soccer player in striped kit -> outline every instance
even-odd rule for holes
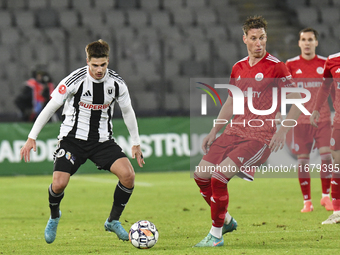
[[[229,195],[228,190],[228,182],[236,175],[248,181],[253,181],[255,172],[252,167],[259,166],[265,162],[272,151],[276,151],[283,148],[285,141],[285,136],[294,121],[290,120],[276,132],[276,125],[267,119],[274,120],[279,107],[274,106],[276,110],[267,115],[258,115],[249,110],[246,99],[244,102],[244,115],[235,115],[232,120],[234,124],[228,124],[222,134],[216,140],[216,134],[226,125],[222,124],[214,125],[209,134],[203,139],[202,148],[205,154],[196,169],[194,176],[196,182],[205,201],[209,204],[211,211],[212,226],[207,236],[194,247],[215,247],[224,245],[223,234],[236,230],[238,224],[228,212]],[[236,86],[248,97],[252,97],[253,107],[258,110],[267,110],[271,108],[273,101],[273,89],[277,88],[279,93],[281,88],[296,87],[284,63],[280,61],[266,51],[267,33],[266,35],[267,21],[261,16],[247,18],[243,26],[243,42],[247,45],[248,56],[240,60],[233,66],[230,78],[230,84]],[[217,119],[231,120],[233,114],[233,100],[237,101],[241,99],[237,95],[233,95],[229,89],[229,95],[220,112]],[[287,119],[297,120],[301,112],[294,103],[287,115]],[[293,92],[289,94],[292,99],[301,99],[300,93]],[[242,125],[250,120],[257,120],[257,124],[253,123],[256,127]],[[205,171],[218,166],[223,170],[211,171]],[[248,88],[252,88],[253,94],[247,95]],[[278,94],[278,104],[280,104],[281,93]]]
[[[311,199],[311,183],[309,169],[309,155],[312,149],[314,139],[315,141],[315,147],[318,148],[321,158],[321,164],[322,168],[320,172],[322,191],[322,196],[320,202],[327,210],[332,211],[333,207],[329,196],[330,190],[332,159],[330,148],[331,124],[331,115],[328,103],[325,101],[320,110],[321,117],[318,123],[319,129],[310,125],[310,116],[300,115],[298,120],[298,125],[294,127],[289,131],[292,136],[292,144],[291,148],[293,153],[297,155],[299,168],[298,175],[300,185],[304,200],[304,206],[301,212],[309,212],[313,211],[313,207]],[[299,32],[299,40],[298,44],[301,50],[301,55],[297,56],[286,61],[286,65],[298,87],[302,87],[311,91],[311,99],[303,105],[312,113],[316,99],[317,93],[323,81],[323,69],[326,58],[316,54],[316,48],[318,45],[318,32],[312,28],[305,28]]]
[[[323,76],[325,79],[318,91],[317,98],[314,106],[314,110],[310,118],[311,124],[315,127],[319,127],[319,121],[322,117],[321,114],[321,110],[324,103],[327,99],[333,86],[335,91],[335,97],[333,101],[333,105],[335,110],[335,115],[333,120],[333,124],[331,136],[330,147],[333,159],[333,167],[331,183],[331,191],[333,210],[333,214],[330,215],[328,219],[322,222],[322,224],[333,224],[340,223],[340,53],[329,55],[326,61],[324,68],[324,72]]]
[[[104,225],[105,230],[116,233],[119,239],[128,240],[128,234],[122,226],[119,219],[132,193],[134,186],[134,170],[130,162],[121,148],[112,137],[112,121],[115,101],[120,105],[123,118],[132,139],[132,158],[136,158],[140,168],[144,163],[140,143],[137,121],[131,102],[127,87],[123,79],[112,70],[108,69],[110,47],[104,40],[98,40],[87,45],[85,49],[86,54],[87,66],[77,69],[61,81],[51,95],[51,100],[40,114],[34,124],[26,142],[19,153],[26,162],[30,160],[30,152],[32,148],[36,152],[36,140],[40,131],[54,113],[63,105],[63,121],[60,128],[58,145],[54,155],[54,167],[52,184],[48,188],[49,197],[50,215],[45,231],[45,239],[47,243],[52,243],[56,237],[57,227],[62,214],[59,207],[70,178],[88,158],[95,163],[98,169],[110,171],[117,176],[119,180],[114,192],[112,209]]]

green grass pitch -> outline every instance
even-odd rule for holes
[[[146,219],[152,221],[158,229],[160,236],[157,244],[149,250],[140,250],[135,248],[128,242],[121,242],[113,233],[105,232],[103,226],[111,208],[113,191],[118,180],[113,174],[79,175],[72,177],[61,205],[62,214],[55,242],[47,245],[44,239],[44,230],[49,214],[47,189],[51,181],[51,176],[32,176],[4,177],[0,178],[0,254],[148,254],[289,254],[338,254],[340,249],[340,225],[320,225],[330,214],[320,204],[321,188],[320,179],[312,179],[312,197],[315,210],[311,213],[300,213],[303,204],[297,179],[270,179],[258,178],[252,183],[236,178],[229,183],[230,202],[229,211],[239,224],[237,230],[224,236],[225,243],[224,247],[208,248],[191,248],[209,233],[211,225],[209,208],[200,195],[197,187],[189,172],[169,172],[165,173],[137,173],[134,193],[121,218],[122,223],[126,231],[136,221]]]

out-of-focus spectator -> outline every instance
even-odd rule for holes
[[[53,84],[50,76],[46,70],[42,67],[38,67],[32,71],[32,77],[25,82],[23,87],[20,93],[15,99],[15,105],[19,108],[22,121],[29,121],[33,122],[50,99],[50,95],[54,89],[54,84]]]

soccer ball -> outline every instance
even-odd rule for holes
[[[129,232],[129,239],[133,246],[140,249],[146,249],[150,248],[154,246],[158,240],[159,235],[158,231],[156,227],[152,222],[145,220],[140,220],[132,225]]]

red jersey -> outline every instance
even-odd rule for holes
[[[304,103],[305,108],[311,113],[315,104],[318,91],[322,84],[323,80],[324,65],[327,58],[317,55],[313,59],[309,60],[304,59],[301,55],[287,60],[286,65],[292,76],[298,88],[305,88],[311,92],[311,98],[308,102]],[[328,102],[324,102],[320,110],[320,117],[319,122],[331,121],[331,115],[329,107]],[[301,114],[297,121],[300,124],[310,124],[310,116],[308,115]],[[302,94],[302,97],[306,96]]]
[[[323,76],[325,79],[322,85],[319,90],[314,110],[321,112],[321,108],[323,104],[327,99],[331,90],[333,84],[335,90],[333,100],[333,106],[335,110],[335,116],[333,122],[335,124],[340,124],[340,52],[335,54],[331,55],[327,58],[324,68],[324,74]],[[321,118],[321,113],[320,115]]]
[[[291,76],[284,63],[279,60],[275,57],[267,53],[256,65],[252,66],[249,65],[249,57],[242,59],[233,66],[230,78],[230,84],[236,86],[241,89],[245,97],[244,104],[244,115],[235,115],[224,131],[227,134],[258,140],[264,143],[269,144],[272,137],[276,131],[276,126],[274,122],[275,116],[280,107],[281,101],[281,88],[286,87],[295,87],[295,83],[293,81]],[[252,99],[254,108],[258,110],[267,110],[271,108],[273,103],[273,94],[272,87],[278,87],[277,104],[274,112],[268,115],[256,115],[249,110],[247,101],[247,91],[250,86],[252,89]],[[229,96],[233,96],[231,92],[229,90]]]

